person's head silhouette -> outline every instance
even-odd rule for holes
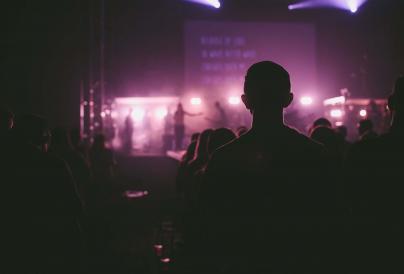
[[[244,93],[241,98],[246,107],[253,114],[253,120],[252,129],[267,132],[274,132],[269,128],[280,128],[284,126],[283,113],[283,109],[289,106],[293,100],[293,95],[291,92],[291,86],[289,74],[282,66],[270,61],[263,61],[253,65],[249,68],[245,77],[244,88]]]
[[[293,99],[293,95],[291,92],[291,86],[289,73],[280,65],[270,61],[263,61],[253,65],[249,68],[245,77],[244,89],[244,93],[242,96],[242,100],[247,108],[255,115],[256,113],[278,111],[289,106]]]
[[[396,80],[393,92],[390,96],[388,102],[389,109],[394,113],[400,112],[400,113],[404,111],[404,76],[401,76]]]

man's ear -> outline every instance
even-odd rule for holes
[[[282,103],[282,107],[285,108],[289,106],[292,102],[294,98],[294,94],[292,93],[288,93],[284,98]]]
[[[241,95],[241,100],[242,100],[245,106],[248,110],[251,110],[251,105],[249,101],[247,96],[244,94]]]

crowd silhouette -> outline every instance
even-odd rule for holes
[[[333,128],[331,122],[323,117],[315,121],[306,136],[284,123],[283,113],[293,100],[289,73],[281,65],[268,61],[253,64],[246,73],[242,101],[253,117],[251,129],[240,127],[236,133],[225,127],[208,129],[194,135],[179,165],[177,177],[177,192],[181,207],[181,227],[186,254],[185,264],[192,265],[193,273],[403,273],[402,261],[403,227],[401,218],[404,208],[404,171],[404,77],[398,78],[387,104],[393,117],[390,129],[386,134],[377,135],[373,130],[371,119],[358,122],[359,140],[352,144],[346,140],[347,132],[345,127]],[[51,129],[43,117],[29,114],[16,116],[6,108],[0,108],[0,141],[3,190],[4,227],[6,231],[3,243],[8,255],[6,260],[12,267],[14,273],[78,273],[83,270],[86,232],[86,211],[103,203],[114,179],[116,162],[113,151],[108,149],[103,135],[94,136],[91,147],[84,145],[77,130],[70,131],[62,128]],[[177,147],[182,147],[184,114],[188,114],[179,104],[176,114]]]

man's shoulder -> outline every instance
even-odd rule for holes
[[[309,152],[309,151],[314,152],[323,153],[325,150],[324,146],[321,144],[301,133],[297,130],[293,128],[287,127],[286,126],[287,136],[290,144],[298,148],[306,151]]]

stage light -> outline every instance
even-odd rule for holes
[[[217,9],[219,9],[221,6],[221,4],[219,0],[187,0],[185,1],[196,3],[205,5],[213,7]]]
[[[162,258],[161,261],[163,263],[170,263],[171,259],[169,258]]]
[[[231,105],[238,105],[242,102],[241,101],[240,97],[234,96],[232,96],[228,98],[228,103]]]
[[[335,124],[335,126],[340,127],[338,126],[342,126],[345,124],[341,121],[337,121]]]
[[[308,96],[304,96],[300,98],[300,103],[304,106],[308,106],[313,104],[313,98]]]
[[[157,119],[164,119],[168,113],[167,109],[165,108],[158,108],[157,110],[156,108],[155,115]]]
[[[201,105],[202,101],[201,98],[197,97],[194,97],[190,99],[191,106],[192,105]]]
[[[343,111],[340,109],[332,109],[330,112],[330,116],[334,118],[341,118],[343,115]]]
[[[105,118],[106,114],[105,112],[101,112],[101,114],[100,114],[102,118]]]
[[[340,104],[344,104],[346,100],[345,97],[346,96],[338,96],[340,97],[335,97],[324,100],[324,103],[323,101],[324,106]]]
[[[297,3],[289,5],[288,8],[290,10],[302,9],[315,8],[334,8],[346,10],[350,11],[352,13],[356,13],[359,9],[367,0],[304,0],[306,1],[301,1]]]
[[[132,112],[132,116],[133,120],[138,121],[136,122],[142,121],[145,115],[145,110],[140,108],[134,108]]]
[[[363,109],[362,108],[359,112],[359,115],[362,117],[366,117],[367,115],[367,110]]]

